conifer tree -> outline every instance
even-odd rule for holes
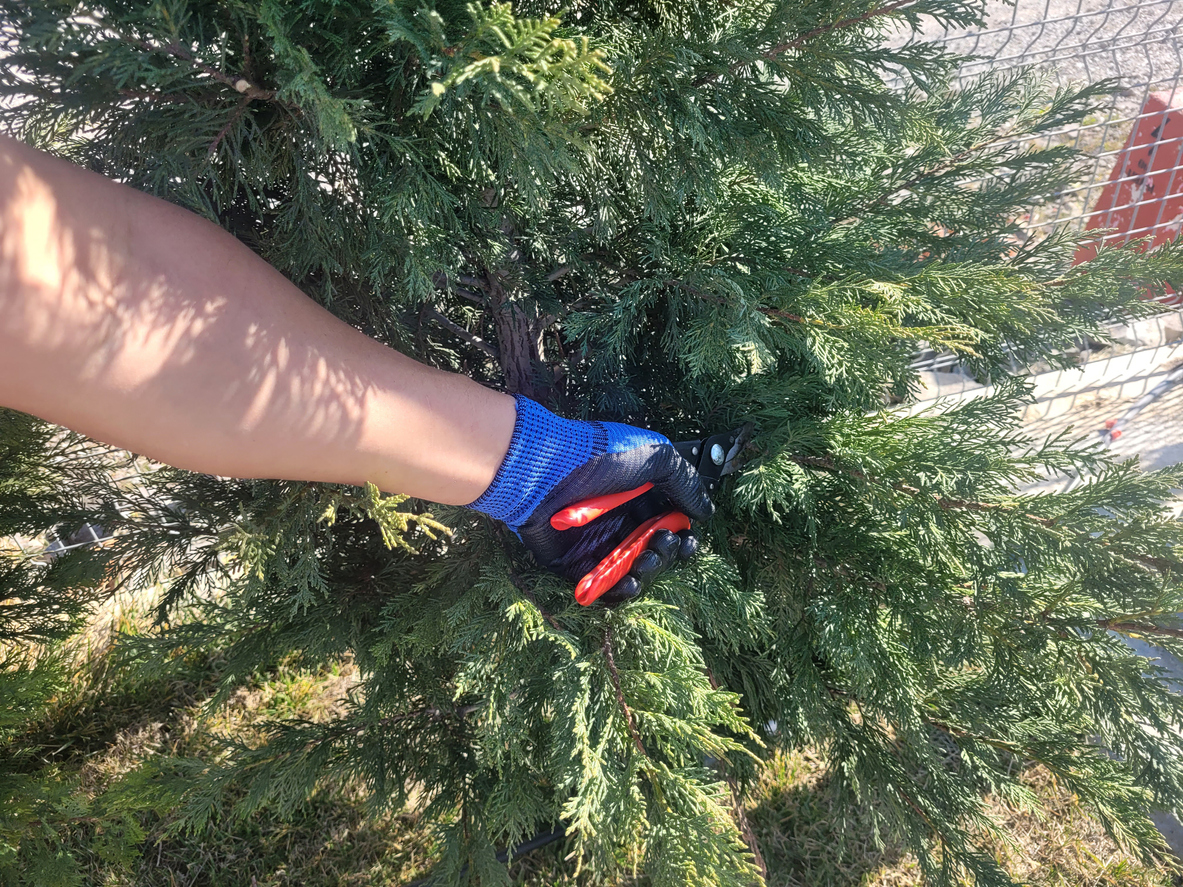
[[[230,649],[224,691],[276,656],[296,654],[311,665],[353,653],[365,680],[333,722],[274,724],[267,743],[146,775],[106,815],[129,848],[141,839],[127,810],[177,788],[176,827],[198,829],[228,803],[243,817],[264,804],[294,808],[328,775],[360,779],[378,811],[415,801],[443,838],[439,883],[505,884],[496,853],[560,822],[583,868],[605,878],[638,865],[656,885],[757,883],[759,864],[736,824],[732,794],[773,748],[819,747],[851,803],[876,801],[882,831],[915,852],[930,883],[1011,884],[981,840],[1000,827],[986,815],[985,794],[1033,803],[1018,777],[1023,763],[1040,762],[1078,795],[1117,840],[1145,855],[1157,845],[1147,813],[1183,798],[1183,705],[1157,667],[1121,643],[1127,634],[1182,652],[1181,526],[1167,506],[1183,468],[1145,474],[1090,447],[1026,439],[1015,418],[1027,390],[1013,370],[1038,361],[1070,366],[1072,349],[1115,317],[1149,313],[1144,289],[1183,280],[1178,251],[1102,250],[1087,267],[1071,267],[1078,238],[1065,232],[1022,244],[1014,218],[1079,175],[1073,150],[1041,139],[1081,120],[1115,85],[1050,88],[1031,72],[996,74],[953,88],[958,59],[938,44],[908,38],[925,22],[969,26],[983,13],[977,0],[458,2],[454,0],[2,0],[4,126],[28,142],[214,219],[342,319],[418,359],[539,400],[567,417],[627,421],[680,439],[755,423],[749,467],[722,487],[698,557],[619,609],[576,606],[570,586],[539,568],[507,529],[468,510],[382,496],[376,489],[218,478],[161,468],[137,486],[111,483],[100,458],[37,422],[9,413],[0,426],[0,534],[94,521],[118,534],[110,547],[0,567],[0,636],[10,643],[52,642],[110,585],[163,583],[155,645],[159,653],[220,641]],[[30,785],[9,748],[1,766],[5,876],[29,879],[34,864],[69,868],[45,836],[71,815],[68,785]],[[911,357],[921,346],[956,351],[969,371],[997,383],[988,397],[909,415],[888,408],[918,391]],[[15,711],[45,696],[46,666],[8,657],[0,686]],[[1022,484],[1070,470],[1090,478],[1067,494],[1021,494]]]

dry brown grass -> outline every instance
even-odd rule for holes
[[[837,807],[823,760],[814,753],[805,751],[776,755],[748,799],[749,814],[770,870],[769,887],[919,887],[920,877],[915,857],[888,842],[881,847],[874,839],[870,811]],[[1013,844],[990,843],[996,857],[1017,881],[1040,887],[1170,887],[1178,883],[1167,865],[1144,865],[1117,847],[1095,820],[1089,818],[1079,799],[1059,785],[1047,770],[1038,766],[1023,773],[1023,781],[1039,799],[1042,811],[1039,815],[990,799],[990,811],[1014,839]]]
[[[1059,783],[1047,769],[1041,766],[1026,770],[1022,779],[1039,797],[1043,810],[1039,816],[992,800],[992,811],[1015,841],[1015,846],[993,845],[995,854],[1015,878],[1039,887],[1111,887],[1131,885],[1138,887],[1169,887],[1177,882],[1178,871],[1173,873],[1165,862],[1162,867],[1143,865],[1123,851],[1108,837],[1099,823],[1089,817],[1079,799]]]

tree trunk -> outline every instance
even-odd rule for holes
[[[501,367],[505,376],[508,392],[519,393],[536,401],[546,401],[548,387],[542,368],[541,336],[533,306],[527,307],[513,298],[514,294],[503,275],[489,274],[488,294],[498,340]]]

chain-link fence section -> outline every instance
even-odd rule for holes
[[[1121,88],[1110,108],[1074,131],[1047,137],[1047,144],[1069,142],[1090,156],[1085,177],[1075,186],[1051,197],[1045,210],[1033,214],[1026,227],[1034,234],[1045,234],[1055,223],[1082,227],[1096,205],[1129,136],[1152,95],[1171,95],[1183,76],[1183,54],[1179,42],[1183,25],[1183,4],[1173,0],[1019,0],[1014,7],[993,3],[987,29],[945,34],[945,42],[955,51],[976,57],[961,68],[963,79],[1010,68],[1032,66],[1064,85],[1095,82],[1106,79],[1118,80]],[[1170,169],[1177,170],[1183,160],[1183,140],[1173,139],[1159,143],[1158,150],[1170,153]],[[1126,232],[1133,237],[1148,233],[1149,229]]]
[[[1112,245],[1152,235],[1156,243],[1176,237],[1183,221],[1183,201],[1169,198],[1183,192],[1183,56],[1180,45],[1183,3],[1175,0],[1016,0],[1014,7],[991,0],[986,28],[939,34],[956,52],[974,56],[961,70],[962,78],[1029,65],[1064,85],[1116,78],[1122,87],[1108,108],[1075,129],[1046,137],[1045,144],[1072,144],[1087,156],[1082,178],[1018,221],[1029,237],[1043,237],[1055,227],[1118,229],[1104,240]],[[1137,456],[1145,469],[1183,461],[1183,388],[1178,384],[1183,378],[1183,313],[1178,310],[1147,320],[1112,328],[1113,343],[1080,343],[1079,369],[1035,375],[1031,401],[1021,417],[1025,429],[1035,440],[1064,432],[1079,436],[1093,436],[1120,456]],[[961,374],[954,355],[919,354],[915,363],[930,397],[971,393],[983,382]],[[1141,655],[1156,659],[1173,679],[1183,684],[1183,662],[1142,641],[1127,641]],[[1152,817],[1173,850],[1183,855],[1183,828],[1173,816],[1162,811]],[[1067,489],[1081,478],[1049,478],[1046,489]],[[1175,128],[1168,122],[1177,106]]]

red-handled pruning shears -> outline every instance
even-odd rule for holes
[[[690,518],[678,511],[665,511],[648,517],[637,528],[576,585],[575,597],[578,603],[585,606],[591,604],[629,573],[634,561],[648,546],[650,540],[658,531],[665,530],[675,533],[690,529]],[[721,478],[738,470],[744,463],[743,453],[752,437],[753,427],[750,423],[732,431],[672,444],[678,453],[696,469],[708,493],[713,494],[718,490]],[[591,498],[562,509],[550,519],[551,527],[560,531],[586,525],[607,512],[630,502],[637,502],[637,507],[651,511],[655,510],[653,499],[662,502],[660,497],[640,498],[654,487],[652,483],[646,483],[634,489]]]

